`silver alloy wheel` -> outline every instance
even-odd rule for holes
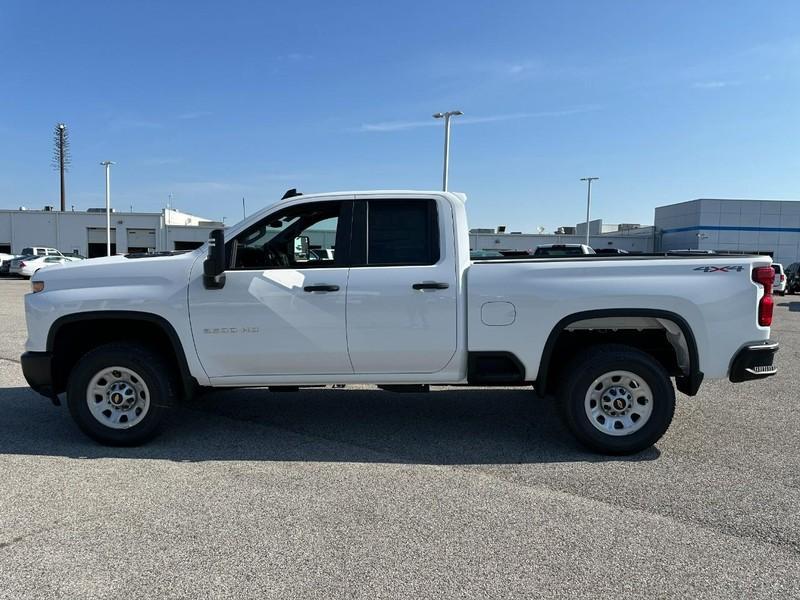
[[[653,393],[643,378],[631,372],[619,370],[606,373],[597,378],[589,387],[585,397],[585,411],[592,425],[604,434],[615,436],[629,435],[639,430],[648,422],[653,410]]]
[[[87,404],[91,413],[96,420],[105,426],[114,429],[125,429],[135,426],[146,416],[150,405],[150,395],[148,387],[141,376],[129,368],[117,366],[112,366],[103,369],[94,375],[87,386],[86,397]]]

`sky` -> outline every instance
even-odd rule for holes
[[[112,159],[112,203],[120,210],[159,211],[172,193],[174,208],[232,224],[241,218],[244,196],[248,213],[277,201],[288,187],[307,193],[359,189],[440,189],[444,129],[432,112],[461,109],[452,126],[450,189],[467,193],[470,226],[549,231],[585,220],[586,188],[580,177],[599,176],[593,187],[592,216],[611,222],[652,223],[654,207],[701,197],[800,199],[800,3],[793,0],[752,1],[454,2],[289,2],[62,2],[0,0],[0,207],[59,205],[59,178],[51,163],[53,126],[63,120],[70,130],[72,164],[67,175],[67,205],[81,209],[104,204],[104,176],[99,161]]]

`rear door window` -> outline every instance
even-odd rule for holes
[[[439,232],[435,200],[419,199],[411,200],[381,200],[369,201],[366,205],[367,215],[366,264],[371,266],[410,265],[432,265],[439,261]]]

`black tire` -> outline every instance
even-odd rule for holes
[[[659,440],[667,430],[673,418],[675,406],[675,392],[669,375],[662,365],[649,355],[630,346],[614,344],[607,344],[590,348],[576,356],[562,373],[564,379],[559,385],[559,408],[564,422],[578,440],[590,449],[603,454],[616,455],[633,454],[649,448]],[[644,381],[653,393],[649,417],[640,428],[626,435],[613,435],[602,432],[593,424],[585,406],[592,401],[586,397],[593,383],[604,375],[615,371],[628,371]],[[632,407],[628,412],[635,412]]]
[[[161,355],[146,346],[132,343],[110,343],[93,349],[81,358],[71,372],[67,387],[67,402],[70,413],[82,431],[97,442],[111,446],[133,446],[142,444],[157,435],[165,416],[174,402],[176,386],[170,367]],[[141,380],[149,393],[142,396],[148,398],[147,408],[141,420],[133,425],[118,429],[103,423],[95,417],[89,407],[87,389],[93,378],[104,370],[112,367],[119,367],[129,370],[138,376],[135,381]]]

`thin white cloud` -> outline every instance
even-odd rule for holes
[[[693,83],[692,87],[696,89],[702,89],[709,90],[741,85],[740,81],[711,80],[712,81],[702,81]]]
[[[194,111],[192,112],[188,112],[178,115],[178,119],[185,120],[191,120],[209,116],[213,114],[209,111]]]
[[[600,106],[585,106],[559,110],[517,113],[471,117],[467,116],[457,118],[457,124],[466,125],[508,121],[533,118],[557,117],[583,113],[599,110]],[[423,127],[440,126],[440,122],[432,118],[424,121],[393,121],[362,124],[358,131],[367,132],[392,132]]]

